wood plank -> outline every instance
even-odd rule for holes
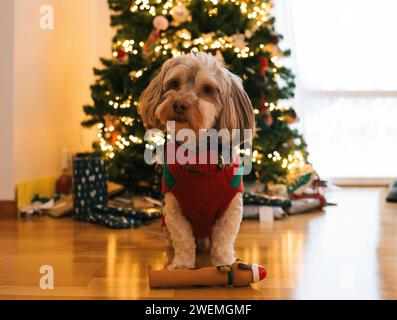
[[[284,220],[271,222],[244,221],[236,241],[236,256],[246,261],[266,264],[269,275],[264,281],[245,288],[232,288],[218,287],[151,290],[148,286],[147,269],[149,265],[155,268],[163,268],[173,255],[158,221],[146,227],[128,230],[112,230],[99,226],[76,222],[69,218],[56,220],[46,217],[27,219],[4,218],[0,210],[0,294],[0,299],[302,299],[336,299],[397,299],[397,205],[384,202],[386,188],[345,188],[329,196],[331,201],[338,203],[336,207],[328,207],[325,213],[321,212],[291,216]],[[39,267],[45,264],[53,266],[55,278],[55,290],[42,290],[39,286]],[[197,260],[199,265],[208,264],[208,255],[200,255]]]
[[[2,218],[6,218],[4,217],[10,218],[17,217],[17,211],[16,202],[14,201],[8,201],[0,200],[0,213]]]

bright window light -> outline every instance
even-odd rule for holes
[[[291,11],[295,48],[296,62],[301,88],[301,103],[303,112],[304,130],[311,154],[311,160],[323,177],[367,178],[396,177],[397,173],[397,38],[397,1],[385,0],[374,1],[364,0],[290,0],[288,4]]]

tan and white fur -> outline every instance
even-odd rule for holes
[[[175,131],[186,128],[192,129],[198,137],[199,129],[226,129],[230,131],[234,129],[254,129],[255,123],[252,105],[243,87],[241,79],[226,69],[220,61],[210,54],[200,53],[179,56],[166,61],[158,74],[144,91],[139,102],[139,110],[146,127],[165,129],[168,121],[175,121]],[[172,193],[166,193],[164,210],[167,228],[169,233],[174,251],[174,258],[168,269],[195,267],[196,247],[210,247],[211,261],[213,265],[230,264],[235,261],[234,252],[234,243],[241,223],[243,206],[241,192],[236,195],[223,215],[217,220],[212,228],[212,234],[210,239],[194,239],[191,224],[183,214],[177,200]]]

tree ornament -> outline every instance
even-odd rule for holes
[[[240,50],[245,48],[247,45],[247,41],[246,43],[244,34],[238,33],[229,37],[230,42],[232,43],[234,47],[240,49]]]
[[[285,112],[285,114],[279,117],[280,120],[289,123],[287,124],[292,124],[297,122],[298,121],[298,117],[296,111],[293,109],[289,109],[289,110]],[[295,143],[294,141],[293,143]]]
[[[263,77],[265,76],[265,72],[267,71],[269,67],[269,63],[268,59],[264,56],[260,56],[259,60],[260,60],[259,74],[262,78]]]
[[[280,48],[276,45],[272,43],[265,44],[262,48],[263,51],[269,52],[271,56],[280,57],[278,58],[282,57],[282,52]]]
[[[115,130],[111,132],[110,137],[110,144],[114,146],[121,136],[122,133],[119,131],[115,129]]]
[[[265,118],[265,123],[270,127],[273,123],[273,117],[269,108],[265,106],[262,109],[261,115],[262,114],[263,114]]]
[[[144,58],[146,58],[151,55],[155,46],[155,44],[160,37],[160,32],[163,31],[167,30],[169,26],[169,22],[166,17],[159,15],[161,16],[157,16],[153,19],[153,23],[154,29],[150,34],[143,47],[143,54]]]
[[[202,40],[202,43],[211,43],[216,34],[215,32],[211,32],[209,33],[201,34],[199,38],[198,39],[194,39],[194,44],[200,44],[200,41],[198,40]],[[227,37],[224,38],[227,39]]]
[[[136,79],[137,77],[137,71],[134,70],[129,73],[131,74],[129,74],[131,79]]]
[[[273,117],[270,110],[268,106],[264,101],[264,96],[262,90],[260,93],[259,111],[259,115],[260,114],[264,116],[264,120],[267,126],[270,127],[273,123]]]
[[[269,106],[265,101],[264,95],[262,90],[260,91],[259,104],[259,113],[263,115],[265,119],[265,123],[270,127],[273,123],[273,117],[269,108]],[[259,59],[259,64],[260,64],[258,72],[261,79],[261,87],[264,86],[265,81],[265,77],[266,71],[269,67],[269,60],[264,56],[260,56]]]
[[[245,37],[248,39],[249,39],[253,36],[254,32],[253,30],[248,29],[247,28],[244,32]]]
[[[108,114],[104,116],[104,122],[106,127],[109,127],[113,125],[113,122],[116,118],[116,116]]]
[[[122,49],[121,49],[117,51],[115,55],[116,60],[120,63],[124,64],[128,62],[128,57],[126,52]]]
[[[191,15],[189,11],[184,5],[180,4],[177,5],[171,9],[170,13],[173,19],[172,23],[170,23],[174,26],[178,26],[186,22],[190,22],[192,19]]]
[[[163,31],[167,30],[169,26],[169,22],[166,17],[159,15],[160,16],[156,16],[153,20],[153,25],[156,31]]]
[[[188,30],[184,28],[185,29],[181,29],[175,32],[175,36],[178,38],[185,40],[191,40],[191,32]]]
[[[115,115],[109,115],[109,114],[104,116],[104,122],[105,126],[107,129],[105,135],[106,139],[108,140],[111,145],[115,145],[119,138],[122,134],[122,124],[119,118]]]
[[[265,119],[265,123],[270,127],[273,123],[273,118],[269,108],[268,104],[265,103],[265,100],[263,92],[261,90],[259,100],[259,113],[263,115]],[[261,87],[264,86],[265,81],[265,77],[266,71],[269,67],[269,63],[268,59],[264,56],[260,56],[259,59],[260,66],[258,72],[261,79]]]

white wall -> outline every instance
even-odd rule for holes
[[[58,175],[61,169],[61,153],[64,148],[72,152],[89,150],[96,131],[81,128],[80,123],[84,117],[82,106],[90,101],[90,86],[94,80],[92,69],[98,63],[100,55],[110,55],[110,42],[112,33],[109,24],[109,14],[106,0],[15,0],[14,95],[14,119],[13,123],[14,141],[14,149],[13,158],[15,183],[43,177]],[[55,30],[42,30],[39,25],[40,15],[39,11],[42,4],[52,5],[55,11]]]
[[[12,124],[13,112],[13,48],[14,26],[13,16],[14,8],[14,0],[3,0],[1,4],[0,17],[0,42],[1,46],[0,55],[0,200],[11,200],[14,198],[13,182],[13,128]]]
[[[96,130],[83,129],[80,124],[84,117],[82,106],[91,101],[89,88],[94,80],[92,68],[99,65],[99,56],[110,56],[111,40],[113,33],[109,25],[110,20],[107,0],[2,0],[0,7],[0,161],[0,200],[13,200],[15,186],[18,182],[58,175],[61,171],[61,153],[65,148],[71,152],[90,150],[92,141],[96,136]],[[41,16],[39,12],[42,5],[52,5],[55,12],[55,30],[42,30],[39,23]]]

